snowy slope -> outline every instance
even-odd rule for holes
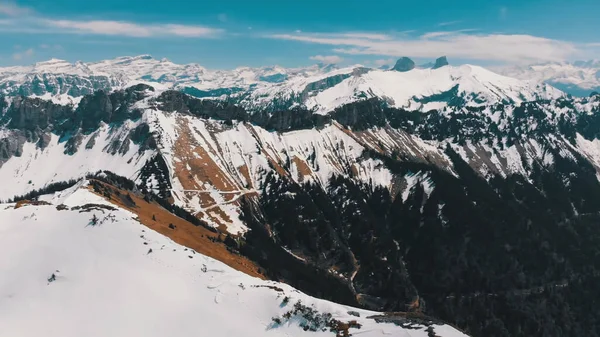
[[[51,134],[48,146],[42,150],[35,143],[27,142],[23,145],[23,150],[20,156],[13,156],[4,163],[0,163],[0,200],[5,200],[45,186],[51,183],[75,179],[100,170],[108,170],[129,178],[135,179],[146,161],[151,158],[153,151],[149,150],[139,151],[139,146],[126,138],[129,131],[139,123],[129,121],[118,129],[111,129],[108,125],[104,125],[94,133],[84,136],[76,151],[70,155],[65,153],[67,142],[60,140],[59,136]],[[120,153],[112,153],[111,144],[118,144],[122,141],[126,142],[127,151]],[[11,137],[9,132],[6,137]],[[0,139],[4,138],[0,133]]]
[[[409,330],[390,323],[377,323],[368,317],[377,313],[348,307],[310,297],[284,284],[257,279],[232,269],[224,264],[183,247],[138,223],[129,212],[119,209],[57,210],[56,205],[28,205],[18,208],[11,204],[1,204],[0,209],[0,296],[0,331],[7,336],[74,336],[188,336],[195,335],[228,336],[335,336],[331,331],[305,331],[299,326],[308,322],[297,315],[276,325],[273,320],[291,310],[298,301],[322,314],[328,313],[341,322],[357,321],[362,327],[349,329],[350,334],[364,336],[429,336],[425,326],[414,323]],[[100,199],[86,190],[72,189],[71,194],[57,198],[47,198],[71,207]],[[430,328],[437,337],[466,336],[447,325],[432,324]],[[90,221],[95,215],[100,222],[93,226]],[[348,314],[353,311],[361,317]]]

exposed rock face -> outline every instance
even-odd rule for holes
[[[442,56],[442,57],[436,59],[435,63],[432,68],[435,69],[436,69],[449,65],[448,61],[446,56]]]
[[[28,130],[45,129],[52,125],[56,125],[57,122],[67,120],[73,118],[73,107],[54,104],[52,102],[36,98],[17,97],[13,99],[11,104],[3,118],[4,121],[10,121],[7,127],[23,130]]]
[[[27,142],[27,138],[23,134],[23,132],[15,131],[11,131],[8,136],[0,139],[0,169],[3,163],[5,162],[13,156],[21,156],[23,149],[23,145]]]
[[[302,95],[302,100],[304,100],[309,96],[311,92],[316,91],[324,90],[335,86],[351,76],[351,74],[339,74],[339,75],[328,77],[318,81],[308,84],[305,88]]]
[[[108,90],[119,84],[117,80],[109,78],[105,76],[93,76],[83,77],[72,75],[63,74],[59,75],[55,74],[47,74],[42,74],[27,75],[25,80],[21,83],[4,82],[0,86],[0,91],[5,92],[9,95],[20,96],[25,96],[36,95],[41,96],[47,94],[57,95],[58,94],[67,94],[74,97],[91,94],[98,90]]]
[[[407,57],[401,57],[396,63],[392,70],[402,72],[406,72],[411,70],[415,68],[415,62],[409,58]]]
[[[187,113],[202,118],[215,118],[223,120],[247,120],[247,114],[244,109],[235,105],[207,100],[203,100],[192,97],[177,91],[165,91],[157,100],[160,104],[161,109],[168,112],[172,112]]]
[[[89,132],[97,128],[100,122],[109,123],[117,123],[122,122],[128,119],[135,119],[141,117],[141,112],[131,107],[133,103],[138,102],[146,96],[146,91],[155,91],[151,86],[140,84],[121,91],[116,91],[110,94],[104,91],[97,91],[92,95],[84,96],[75,112],[77,122],[85,132]]]
[[[355,131],[364,130],[372,127],[383,126],[386,122],[386,117],[384,113],[384,103],[377,99],[373,99],[369,100],[363,101],[354,104],[347,105],[337,109],[331,114],[333,119],[345,126],[350,127]]]

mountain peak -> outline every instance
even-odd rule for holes
[[[37,62],[35,64],[36,67],[52,65],[61,64],[68,64],[69,62],[65,60],[56,58],[51,58],[50,60]]]
[[[442,56],[438,58],[437,58],[433,67],[431,68],[436,69],[449,65],[448,61],[446,56]]]
[[[402,72],[406,72],[411,70],[415,68],[415,62],[411,59],[407,57],[401,57],[396,63],[392,70]]]

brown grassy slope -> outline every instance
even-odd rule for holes
[[[124,197],[128,192],[102,182],[95,180],[105,188],[103,189],[111,191],[111,199],[106,199],[110,202],[120,207],[128,210],[136,214],[140,222],[149,228],[158,232],[168,237],[179,244],[195,250],[197,252],[220,261],[237,270],[258,278],[265,279],[265,276],[260,273],[260,268],[252,261],[243,256],[230,251],[227,248],[219,239],[219,234],[212,232],[205,228],[197,226],[183,219],[176,216],[163,208],[155,202],[147,202],[142,198],[131,193],[129,193],[135,205],[125,202],[117,195],[117,191]],[[168,228],[170,224],[174,225],[175,229]],[[103,195],[96,193],[98,195],[105,197]],[[89,189],[94,192],[92,188]]]

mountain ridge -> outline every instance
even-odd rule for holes
[[[389,100],[390,106],[426,110],[447,107],[452,99],[463,104],[474,106],[502,101],[519,102],[544,98],[557,98],[564,94],[554,88],[531,82],[521,82],[500,76],[479,67],[466,65],[455,67],[449,66],[446,57],[439,58],[431,68],[418,68],[412,67],[403,72],[383,71],[358,65],[342,68],[320,65],[303,68],[284,68],[276,66],[256,68],[240,67],[229,71],[209,70],[197,64],[178,65],[166,60],[157,60],[148,55],[142,55],[135,57],[124,57],[92,63],[77,62],[73,64],[55,59],[28,67],[0,68],[0,92],[10,96],[21,95],[51,98],[57,103],[76,104],[81,96],[100,90],[113,90],[122,89],[138,83],[151,85],[157,90],[177,89],[200,98],[226,100],[252,111],[277,110],[301,107],[323,113],[347,103],[366,98],[376,97]]]

